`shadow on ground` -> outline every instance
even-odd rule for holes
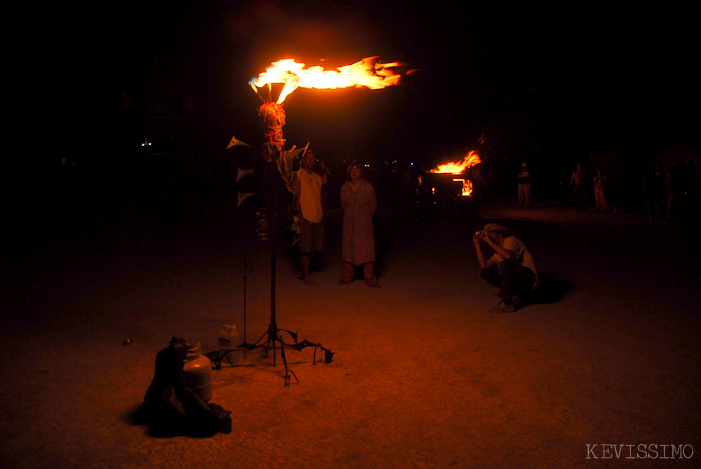
[[[552,272],[544,272],[539,273],[540,287],[532,296],[529,303],[536,304],[552,304],[561,302],[572,290],[573,286],[571,283],[563,279],[559,278]]]

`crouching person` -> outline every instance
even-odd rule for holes
[[[500,288],[499,295],[502,299],[497,305],[489,309],[490,312],[505,313],[514,312],[527,294],[534,292],[538,288],[539,282],[538,275],[532,255],[521,240],[511,235],[508,229],[498,224],[488,224],[474,235],[473,239],[481,271],[481,275],[484,279]],[[494,250],[494,254],[486,260],[483,251],[483,243],[488,245]]]

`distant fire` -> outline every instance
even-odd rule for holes
[[[468,152],[462,160],[458,162],[451,162],[439,165],[435,168],[429,171],[431,173],[461,175],[470,168],[482,162],[481,161],[477,152],[473,150]],[[466,178],[454,178],[453,181],[462,182],[462,191],[461,195],[468,197],[472,195],[473,189],[472,181]]]
[[[468,152],[461,162],[451,162],[439,165],[434,169],[433,169],[428,172],[435,173],[462,174],[468,169],[480,163],[481,161],[477,152],[473,150]]]
[[[377,62],[377,57],[370,57],[350,65],[339,67],[335,70],[326,70],[320,66],[305,68],[305,63],[299,63],[292,59],[287,59],[274,62],[265,71],[248,83],[258,94],[258,88],[277,83],[284,86],[277,100],[277,104],[282,104],[287,96],[298,87],[322,89],[331,89],[351,87],[364,87],[372,89],[379,89],[398,84],[402,76],[396,69],[404,65],[399,63],[383,63]]]

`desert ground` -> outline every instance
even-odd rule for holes
[[[282,241],[276,250],[275,308],[278,326],[334,351],[333,362],[313,364],[313,348],[285,353],[295,378],[285,387],[285,366],[255,349],[234,365],[213,371],[213,402],[231,412],[232,431],[205,438],[187,436],[161,437],[133,418],[153,377],[155,356],[175,335],[201,344],[203,351],[216,350],[221,324],[235,324],[243,341],[245,308],[247,342],[253,342],[267,331],[271,309],[270,242],[256,241],[250,220],[230,209],[188,216],[173,226],[145,218],[29,231],[6,238],[2,288],[3,313],[0,398],[0,465],[5,468],[284,467],[353,468],[496,467],[699,467],[701,462],[701,347],[700,334],[701,274],[697,222],[648,225],[643,211],[577,214],[568,206],[536,204],[530,210],[516,210],[512,203],[493,203],[464,216],[458,212],[419,216],[412,208],[378,210],[376,232],[380,289],[367,288],[362,280],[339,287],[341,212],[331,209],[326,213],[327,243],[323,269],[314,274],[318,287],[307,287],[295,277],[290,249]],[[513,315],[487,312],[497,301],[497,289],[480,279],[471,236],[483,224],[496,221],[506,225],[532,250],[541,278],[541,289]],[[253,270],[246,275],[244,308],[243,258],[251,260]]]

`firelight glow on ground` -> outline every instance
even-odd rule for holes
[[[152,379],[155,355],[175,334],[200,343],[205,351],[215,347],[221,323],[235,323],[242,330],[243,279],[237,268],[244,251],[256,257],[255,271],[248,279],[248,340],[254,340],[266,330],[269,311],[268,249],[237,242],[238,219],[206,219],[175,232],[152,231],[137,242],[126,231],[114,238],[57,241],[32,257],[30,283],[7,296],[26,314],[2,332],[0,456],[3,467],[327,467],[586,467],[603,460],[602,444],[623,445],[644,445],[685,445],[688,460],[635,459],[634,467],[698,467],[700,451],[699,343],[698,288],[681,247],[693,237],[682,229],[671,239],[661,227],[645,227],[642,215],[574,214],[563,208],[537,208],[521,218],[514,209],[501,209],[481,214],[509,224],[533,252],[546,290],[536,301],[513,314],[493,315],[486,309],[497,302],[496,291],[479,279],[470,236],[484,220],[448,219],[424,222],[396,213],[379,213],[380,290],[367,288],[361,280],[343,287],[335,286],[339,274],[340,214],[328,213],[327,269],[317,274],[318,288],[307,287],[295,278],[284,255],[279,262],[277,293],[278,324],[336,352],[333,363],[311,366],[311,349],[286,354],[300,382],[284,388],[281,368],[253,353],[238,367],[214,371],[214,402],[232,412],[234,432],[201,439],[185,437],[155,438],[130,419]]]

